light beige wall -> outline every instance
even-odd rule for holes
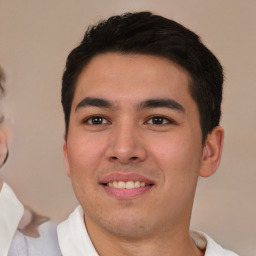
[[[255,202],[256,188],[256,170],[255,166],[256,144],[256,99],[256,80],[255,76],[256,58],[256,14],[256,0],[208,0],[110,0],[106,1],[72,0],[47,0],[43,1],[27,0],[0,0],[0,62],[7,74],[7,94],[5,102],[5,110],[7,117],[13,128],[13,137],[10,149],[10,159],[1,174],[10,185],[14,188],[21,200],[40,212],[51,216],[57,220],[62,220],[72,210],[76,203],[69,180],[65,174],[62,151],[64,125],[60,99],[61,76],[67,54],[80,40],[87,25],[110,15],[127,11],[142,10],[150,10],[174,19],[197,32],[213,52],[219,57],[225,68],[226,77],[222,123],[226,132],[222,164],[216,174],[208,179],[200,179],[192,220],[192,227],[206,231],[225,246],[235,250],[243,256],[256,255],[256,206]]]

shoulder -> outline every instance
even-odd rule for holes
[[[34,237],[25,236],[25,239],[27,243],[28,249],[28,255],[31,256],[37,255],[38,256],[46,256],[44,255],[51,256],[61,256],[57,235],[57,228],[56,224],[50,221],[48,221],[38,226],[39,237],[34,238]]]
[[[39,237],[33,237],[26,235],[19,230],[16,232],[11,245],[8,256],[18,256],[22,255],[27,256],[61,256],[61,254],[58,243],[56,226],[53,222],[47,221],[39,226],[38,229]]]

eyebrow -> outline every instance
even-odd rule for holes
[[[138,109],[156,108],[168,108],[182,112],[185,112],[185,110],[183,106],[181,104],[174,100],[169,98],[160,98],[158,99],[149,99],[139,104]]]
[[[169,98],[158,98],[156,99],[149,99],[142,102],[137,106],[138,110],[140,110],[150,108],[168,108],[180,111],[181,112],[185,112],[184,108],[181,104],[174,100]],[[78,104],[75,109],[76,112],[78,109],[90,106],[102,108],[114,108],[114,105],[109,101],[101,98],[87,97],[78,103]]]
[[[86,106],[91,106],[103,108],[113,108],[113,104],[110,102],[104,99],[100,98],[96,98],[88,97],[84,98],[82,101],[81,100],[78,104],[75,109],[76,112],[79,108],[88,107]]]

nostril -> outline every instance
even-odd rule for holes
[[[131,157],[131,160],[135,160],[139,158],[137,157],[133,156],[135,157]]]

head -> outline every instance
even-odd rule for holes
[[[211,52],[201,41],[197,35],[188,29],[172,20],[147,12],[141,12],[139,13],[129,13],[119,16],[114,16],[93,26],[89,27],[80,45],[72,51],[68,57],[66,65],[66,69],[63,76],[62,91],[62,103],[65,115],[66,135],[68,135],[68,131],[70,112],[78,77],[83,69],[93,57],[103,53],[112,52],[126,54],[142,54],[163,57],[176,63],[185,69],[189,75],[189,90],[193,99],[196,103],[200,114],[200,122],[202,133],[202,141],[204,142],[207,135],[215,127],[219,125],[221,113],[223,74],[222,66],[217,59]]]
[[[219,126],[221,96],[222,92],[222,67],[212,53],[202,44],[197,35],[175,22],[149,13],[136,13],[112,17],[89,29],[80,45],[71,52],[68,58],[63,78],[62,99],[66,123],[66,139],[63,147],[67,172],[71,179],[75,193],[84,210],[87,227],[91,236],[105,230],[101,234],[130,237],[139,237],[167,233],[165,234],[188,231],[197,180],[199,176],[209,176],[217,169],[220,159],[224,131]]]

